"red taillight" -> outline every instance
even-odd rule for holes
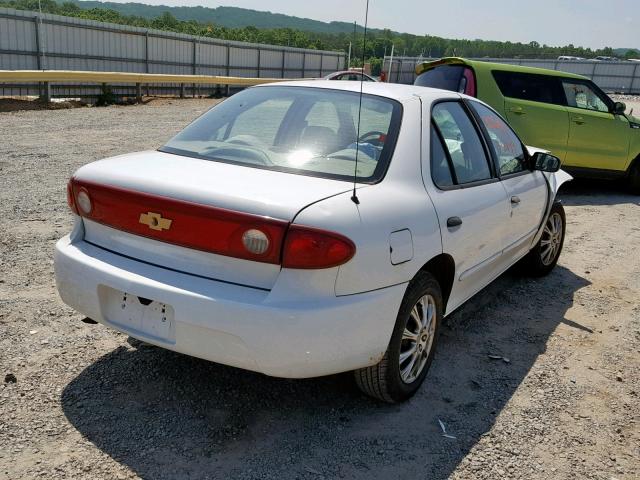
[[[317,269],[334,267],[345,263],[352,258],[356,250],[355,246],[351,240],[339,234],[309,227],[291,225],[285,239],[282,264],[284,268],[305,269]]]
[[[73,189],[73,179],[70,179],[67,185],[67,201],[68,205],[72,212],[76,214],[77,215],[79,215],[76,204]]]
[[[283,267],[301,269],[320,269],[340,265],[351,259],[355,253],[355,246],[351,240],[339,234],[309,227],[290,225],[285,221],[190,202],[91,182],[81,181],[72,178],[67,187],[67,199],[72,212],[94,221],[121,230],[169,243],[228,256],[261,262],[276,264],[282,263]]]
[[[275,264],[280,263],[282,245],[288,222],[271,218],[223,209],[207,205],[106,185],[72,179],[70,188],[74,211],[88,219],[120,230],[173,244],[227,256]]]

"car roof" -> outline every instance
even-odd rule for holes
[[[492,62],[487,62],[480,60],[472,60],[456,57],[446,57],[439,60],[421,63],[417,65],[415,70],[418,75],[429,69],[442,65],[467,65],[477,70],[505,71],[538,74],[557,77],[574,78],[584,80],[589,80],[584,76],[562,71],[533,67]]]
[[[307,87],[332,90],[348,91],[359,93],[361,87],[364,94],[374,95],[388,98],[403,102],[419,96],[426,101],[433,101],[442,98],[459,98],[462,96],[455,92],[427,87],[401,84],[377,82],[365,82],[349,81],[321,80],[302,80],[300,81],[293,81],[277,82],[259,85],[253,88],[283,87]]]
[[[343,70],[339,71],[336,71],[329,74],[324,77],[331,76],[339,74],[358,74],[367,76],[371,76],[367,74],[359,71],[349,70]]]

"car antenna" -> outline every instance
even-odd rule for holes
[[[357,174],[359,147],[361,116],[363,90],[364,74],[364,69],[366,46],[366,40],[368,17],[369,0],[366,0],[365,20],[363,38],[362,61],[362,71],[360,77],[359,107],[358,112],[358,119],[356,135],[356,151],[353,181],[353,191],[351,199],[357,206],[360,202],[356,192]]]

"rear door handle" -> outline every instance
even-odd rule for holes
[[[454,216],[453,217],[449,217],[447,220],[447,227],[450,228],[456,227],[462,224],[462,220],[460,217]]]
[[[582,125],[586,123],[583,117],[579,116],[580,117],[573,117],[573,122],[579,125]]]
[[[510,112],[518,115],[525,115],[526,113],[523,109],[522,107],[511,107],[510,110]]]
[[[518,196],[512,196],[511,199],[511,203],[514,205],[519,204],[521,200],[520,199]]]

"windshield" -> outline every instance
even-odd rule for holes
[[[379,181],[385,173],[397,137],[401,112],[401,105],[391,99],[363,94],[360,116],[360,134],[357,140],[357,130],[360,100],[358,93],[307,87],[258,87],[242,91],[214,107],[183,130],[159,150],[164,152],[258,168],[349,180],[353,179],[357,151],[357,181],[372,183]]]

